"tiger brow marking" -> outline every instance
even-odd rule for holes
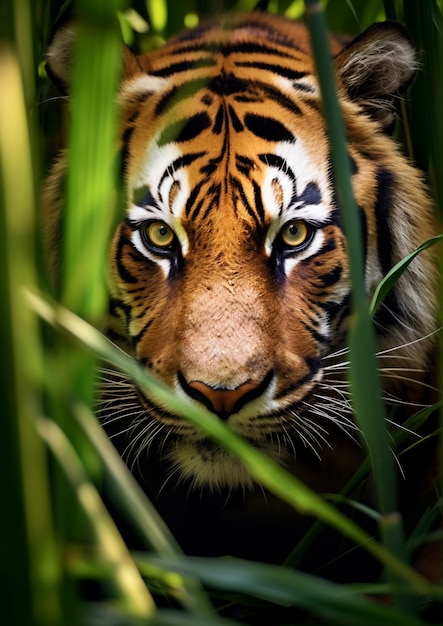
[[[283,65],[270,63],[257,61],[236,61],[235,64],[238,67],[249,67],[269,71],[289,79],[290,80],[298,80],[305,77],[309,72],[295,70],[284,66]]]
[[[259,215],[260,221],[263,224],[265,220],[265,213],[262,198],[261,189],[260,185],[258,185],[256,181],[253,181],[254,194],[255,202],[255,206],[257,210]]]
[[[236,154],[236,166],[239,172],[243,174],[248,177],[249,177],[251,171],[255,165],[254,161],[248,157],[244,155]]]
[[[271,153],[264,153],[258,155],[259,160],[268,166],[275,167],[280,171],[288,175],[292,182],[296,182],[296,177],[292,169],[288,165],[285,159],[284,159],[278,155]]]
[[[195,185],[190,194],[186,202],[185,209],[185,215],[189,218],[191,211],[201,189],[202,188],[205,181],[201,180],[200,182]]]
[[[232,187],[238,194],[243,204],[247,211],[251,216],[259,227],[263,225],[263,220],[260,220],[261,215],[257,215],[254,209],[249,202],[244,191],[243,186],[240,181],[237,177],[231,176],[230,179],[230,183]],[[263,218],[264,220],[264,210],[263,212]],[[260,210],[257,206],[259,212],[260,214]]]
[[[209,203],[203,215],[202,221],[204,221],[215,206],[218,206],[220,197],[221,187],[220,183],[214,183],[209,187],[205,193],[205,197],[199,200],[191,212],[191,206],[189,209],[189,220],[195,220],[199,216],[200,212],[204,205],[206,200],[209,198]],[[194,204],[198,197],[196,196],[193,200]]]
[[[176,159],[167,167],[160,180],[158,186],[159,188],[167,177],[171,176],[180,169],[187,167],[195,161],[206,156],[208,152],[199,152],[191,153],[181,156]]]

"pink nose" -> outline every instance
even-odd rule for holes
[[[235,389],[218,388],[214,388],[202,382],[198,381],[187,382],[183,375],[179,372],[179,381],[182,387],[187,394],[194,399],[204,404],[211,412],[216,413],[221,419],[226,419],[232,414],[239,411],[245,404],[260,396],[267,388],[273,377],[272,369],[260,382],[248,381],[244,383]]]

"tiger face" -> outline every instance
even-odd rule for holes
[[[239,435],[320,490],[338,488],[361,460],[347,382],[348,357],[346,339],[350,321],[350,284],[347,248],[333,176],[322,102],[307,33],[302,25],[269,15],[253,14],[225,22],[213,22],[178,36],[160,50],[135,58],[128,54],[119,99],[122,115],[121,146],[128,200],[126,215],[114,234],[110,253],[111,337],[178,396],[213,413]],[[366,287],[369,298],[382,277],[398,261],[435,233],[431,207],[420,176],[401,154],[387,132],[393,121],[393,100],[411,81],[417,64],[409,40],[399,26],[386,24],[374,26],[344,48],[341,40],[332,38],[340,100],[345,123],[353,186],[362,224]],[[159,459],[166,481],[173,478],[196,487],[225,488],[251,487],[252,480],[242,464],[165,406],[158,406],[148,395],[115,375],[104,385],[102,415],[124,439],[123,452],[139,461],[146,455]],[[384,303],[375,320],[386,396],[394,401],[421,401],[423,370],[427,370],[435,313],[436,273],[430,253],[417,258]],[[395,371],[409,370],[403,379]]]

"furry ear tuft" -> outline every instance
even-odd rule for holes
[[[71,81],[75,41],[77,37],[75,26],[72,22],[69,24],[58,29],[55,34],[49,46],[46,56],[46,68],[48,75],[54,84],[63,89],[63,91],[67,91]]]
[[[75,22],[70,22],[57,30],[49,46],[46,56],[46,67],[47,73],[52,82],[64,93],[69,92],[71,82],[75,45],[77,37],[77,30]],[[122,46],[122,74],[123,78],[127,78],[133,75],[142,72],[136,58],[128,48]]]
[[[395,101],[409,85],[413,79],[418,67],[415,51],[405,29],[399,24],[392,22],[384,22],[370,27],[350,43],[335,58],[338,79],[345,89],[350,98],[360,104],[367,113],[374,119],[379,122],[383,129],[387,129],[392,125],[395,115]]]

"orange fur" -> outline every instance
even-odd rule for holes
[[[110,251],[111,337],[177,393],[211,409],[236,432],[287,467],[318,491],[339,492],[366,454],[356,440],[347,387],[346,333],[349,325],[350,280],[346,245],[330,169],[329,147],[314,64],[305,27],[275,16],[256,14],[211,23],[173,39],[161,49],[136,57],[127,52],[119,97],[128,217],[117,227]],[[386,270],[437,232],[432,205],[421,175],[403,155],[386,130],[393,120],[392,102],[409,83],[415,71],[414,52],[404,32],[392,24],[372,28],[351,43],[331,38],[349,153],[354,165],[353,190],[366,226],[362,235],[366,248],[365,282],[369,299]],[[243,466],[174,414],[159,406],[128,384],[121,398],[117,386],[106,385],[102,410],[105,424],[118,420],[116,444],[137,461],[142,483],[154,497],[167,493],[171,481],[209,491],[252,490],[253,482]],[[409,412],[400,402],[423,404],[434,400],[422,381],[432,383],[433,333],[436,329],[437,275],[434,252],[428,251],[414,260],[375,319],[385,394],[400,405],[401,422]],[[301,532],[305,526],[274,502],[272,512],[260,503],[260,525],[276,527],[286,548],[293,543],[294,523]],[[236,521],[256,521],[257,494],[245,496],[244,506],[232,513]],[[172,242],[163,248],[152,241],[148,226],[154,221]],[[233,540],[233,551],[247,556],[254,552],[253,537]],[[53,204],[60,177],[60,167],[49,183],[49,204]],[[179,515],[171,498],[163,507],[172,524]],[[409,503],[412,511],[424,486],[419,478]],[[230,505],[223,505],[215,518],[224,522]],[[418,472],[416,455],[404,471]],[[362,498],[372,505],[370,484]],[[190,541],[190,551],[206,551]],[[145,200],[137,200],[139,189],[146,190]],[[223,550],[223,541],[206,552]]]

